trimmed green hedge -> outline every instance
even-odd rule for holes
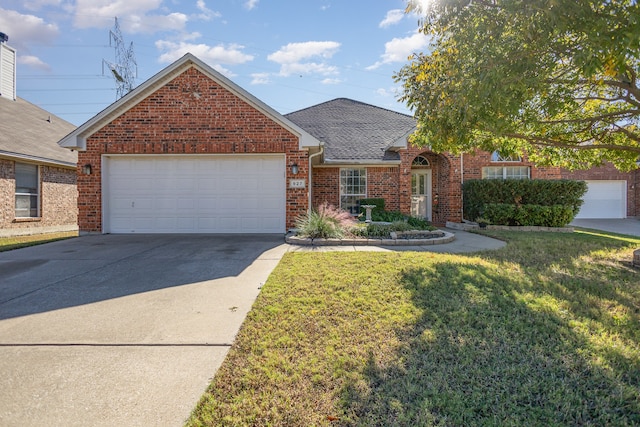
[[[486,219],[492,224],[497,225],[534,226],[559,227],[563,227],[572,221],[575,215],[573,207],[562,205],[545,206],[537,205],[524,205],[518,206],[511,204],[496,204],[486,204],[483,216]]]
[[[567,180],[544,180],[540,179],[530,180],[488,180],[468,180],[463,185],[464,209],[465,219],[474,220],[481,216],[498,225],[530,225],[563,227],[573,220],[583,202],[582,198],[588,189],[585,181]]]

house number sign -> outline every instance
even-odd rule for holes
[[[304,189],[305,187],[305,180],[303,179],[290,179],[289,183],[289,187],[291,188]]]

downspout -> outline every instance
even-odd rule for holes
[[[464,153],[460,153],[460,163],[461,183],[461,223],[464,223],[464,196],[463,192],[464,176],[464,164],[463,159]]]
[[[324,142],[320,142],[319,148],[319,152],[313,154],[309,156],[308,177],[309,188],[308,193],[308,211],[311,211],[312,207],[312,162],[313,158],[319,155],[323,154],[324,148]]]

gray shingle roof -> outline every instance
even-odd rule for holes
[[[75,129],[74,125],[20,98],[14,100],[0,97],[0,155],[31,160],[38,162],[49,163],[64,166],[75,167],[77,160],[77,153],[61,147],[57,143],[60,139]]]
[[[369,162],[376,163],[400,160],[397,152],[390,150],[393,145],[406,136],[415,128],[416,122],[413,117],[393,111],[345,98],[340,98],[284,115],[290,120],[321,141],[325,143],[324,159],[326,163],[364,163]]]

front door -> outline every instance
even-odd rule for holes
[[[424,218],[431,221],[432,217],[432,209],[431,204],[432,192],[431,185],[432,173],[431,169],[417,169],[412,171],[412,192],[411,215],[420,218]]]

